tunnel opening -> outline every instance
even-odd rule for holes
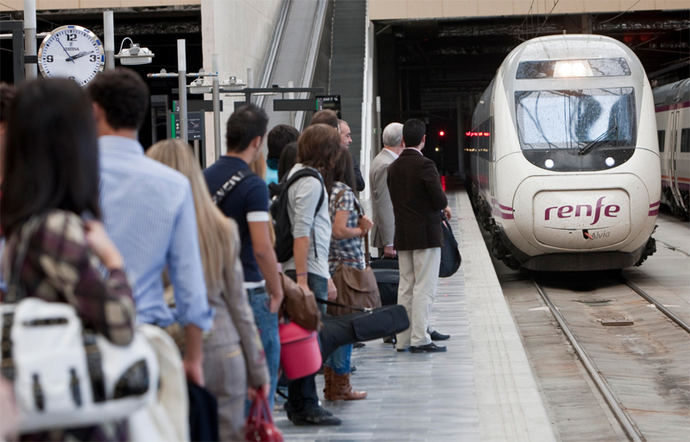
[[[589,33],[609,36],[628,45],[641,60],[653,87],[690,77],[690,10],[677,11],[647,11],[588,14],[509,16],[460,19],[426,20],[388,20],[375,22],[375,39],[376,95],[381,96],[381,127],[393,121],[404,121],[409,118],[419,118],[427,123],[427,142],[423,153],[436,162],[440,173],[465,180],[465,159],[464,149],[470,143],[472,114],[481,94],[491,81],[497,69],[509,52],[524,41],[543,35]]]

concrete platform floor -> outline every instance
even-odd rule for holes
[[[368,342],[365,347],[354,351],[352,359],[358,370],[352,376],[353,387],[369,391],[369,397],[361,401],[322,403],[325,407],[343,420],[343,425],[335,427],[298,427],[291,424],[283,410],[274,412],[274,419],[287,441],[313,440],[324,441],[370,440],[411,441],[546,441],[555,439],[544,407],[512,318],[504,300],[488,254],[465,192],[460,191],[449,195],[454,216],[451,224],[458,240],[463,258],[462,268],[452,277],[440,280],[438,294],[432,313],[431,325],[441,332],[452,334],[451,340],[442,343],[448,347],[448,353],[426,354],[397,353],[392,346],[378,341]],[[323,378],[317,375],[318,388],[323,389]]]

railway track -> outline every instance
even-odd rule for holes
[[[601,319],[600,325],[619,325],[617,333],[606,333],[591,326],[592,318],[585,320],[582,309],[570,308],[566,302],[577,292],[569,292],[561,287],[555,289],[557,301],[553,300],[544,284],[532,278],[532,283],[573,348],[586,371],[628,439],[632,441],[657,440],[664,430],[650,424],[648,416],[658,409],[671,410],[671,421],[676,417],[683,418],[683,409],[687,416],[687,403],[690,399],[687,382],[672,376],[662,379],[657,378],[664,368],[650,361],[645,361],[646,352],[652,354],[657,347],[665,347],[651,334],[652,330],[660,336],[674,336],[674,342],[682,334],[686,344],[690,326],[666,307],[635,284],[623,277],[621,283],[654,307],[674,324],[656,314],[650,308],[636,310],[637,320],[621,317],[614,321]],[[589,298],[590,305],[610,305],[617,298],[623,299],[623,309],[610,307],[610,311],[624,311],[639,303],[632,300],[631,293],[621,294],[620,285],[613,285],[600,292],[612,294]],[[641,389],[643,394],[649,395],[649,402],[646,407],[640,407],[640,400],[631,400],[630,389],[626,382],[639,382],[639,379],[650,379],[649,385]],[[679,389],[685,384],[685,391],[666,395],[653,395],[654,391],[660,390],[657,384],[667,384],[671,382],[680,382]],[[627,378],[617,365],[619,359],[622,366],[636,363],[640,365],[629,370],[636,375]],[[631,342],[636,342],[629,354],[624,355],[621,349]],[[606,354],[607,348],[617,352],[613,358]],[[687,362],[682,353],[679,361],[681,367]],[[665,399],[678,406],[669,406]],[[573,326],[568,319],[568,315],[572,317]],[[668,327],[675,327],[671,332],[667,331]],[[602,360],[601,367],[597,360]]]
[[[665,241],[660,240],[656,239],[657,243],[661,244],[670,250],[680,253],[686,256],[686,257],[690,257],[690,253],[689,253],[682,248],[678,247],[675,246]]]
[[[660,302],[656,299],[651,296],[644,290],[631,281],[630,282],[627,278],[623,278],[622,282],[640,296],[652,304],[661,312],[675,323],[684,330],[690,334],[690,325],[684,321]]]

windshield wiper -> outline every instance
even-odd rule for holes
[[[617,124],[613,124],[615,125],[609,127],[609,128],[596,138],[588,143],[584,147],[580,148],[578,154],[583,156],[596,146],[603,143],[605,138],[610,134],[618,129]]]

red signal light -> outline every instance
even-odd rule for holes
[[[445,137],[445,131],[441,130],[440,132],[439,130],[439,136],[443,137],[444,135]]]

